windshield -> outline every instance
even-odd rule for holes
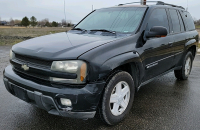
[[[123,8],[114,8],[100,9],[95,11],[88,16],[80,23],[75,27],[78,28],[85,30],[106,30],[123,33],[130,33],[135,31],[139,25],[145,12],[146,8],[136,7],[127,7]]]

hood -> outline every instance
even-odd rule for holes
[[[13,46],[12,49],[15,53],[23,55],[25,55],[42,59],[51,60],[59,60],[72,59],[76,59],[82,54],[96,47],[101,46],[101,45],[117,39],[115,36],[106,36],[87,34],[76,34],[68,32],[62,32],[64,33],[60,33],[49,35],[43,36],[24,41]]]

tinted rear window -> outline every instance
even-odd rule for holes
[[[181,14],[184,20],[184,22],[187,28],[187,30],[195,30],[195,27],[194,22],[191,15],[187,12],[185,12],[181,11]]]
[[[181,29],[179,21],[178,15],[176,10],[171,9],[169,10],[172,22],[173,27],[173,31],[174,33],[178,33],[182,30]]]
[[[185,31],[185,27],[183,23],[183,20],[179,12],[178,13],[179,19],[181,27],[181,32]]]

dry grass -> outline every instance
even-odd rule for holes
[[[3,36],[19,36],[28,37],[26,36],[32,37],[36,37],[44,35],[52,34],[53,33],[64,32],[70,30],[70,28],[53,27],[52,27],[46,27],[42,28],[0,28],[0,35]]]
[[[4,27],[0,26],[0,45],[12,45],[27,39],[36,37],[46,35],[55,33],[64,32],[70,30],[71,28],[52,27],[36,28],[32,28],[16,27],[12,27],[14,28],[6,26]]]
[[[22,27],[12,26],[14,27],[8,26],[0,26],[0,30],[2,28],[25,28],[27,27]]]
[[[200,25],[195,25],[196,29],[200,29]]]
[[[199,34],[200,37],[200,29],[197,29],[197,30]]]

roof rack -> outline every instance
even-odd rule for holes
[[[129,3],[126,3],[117,5],[120,6],[130,4],[138,3],[142,3],[140,2],[133,2]],[[154,2],[159,2],[157,1],[146,1],[146,3],[149,2],[150,3],[151,2],[156,3]]]
[[[144,3],[156,3],[156,5],[166,5],[179,8],[184,9],[186,9],[181,6],[179,6],[171,4],[165,3],[161,1],[147,1]],[[142,3],[140,2],[132,2],[130,3],[120,4],[117,6],[123,6],[124,5],[138,3]]]
[[[181,6],[179,6],[171,4],[165,3],[161,1],[158,1],[156,5],[168,5],[174,7],[181,8],[182,9],[186,9]]]

